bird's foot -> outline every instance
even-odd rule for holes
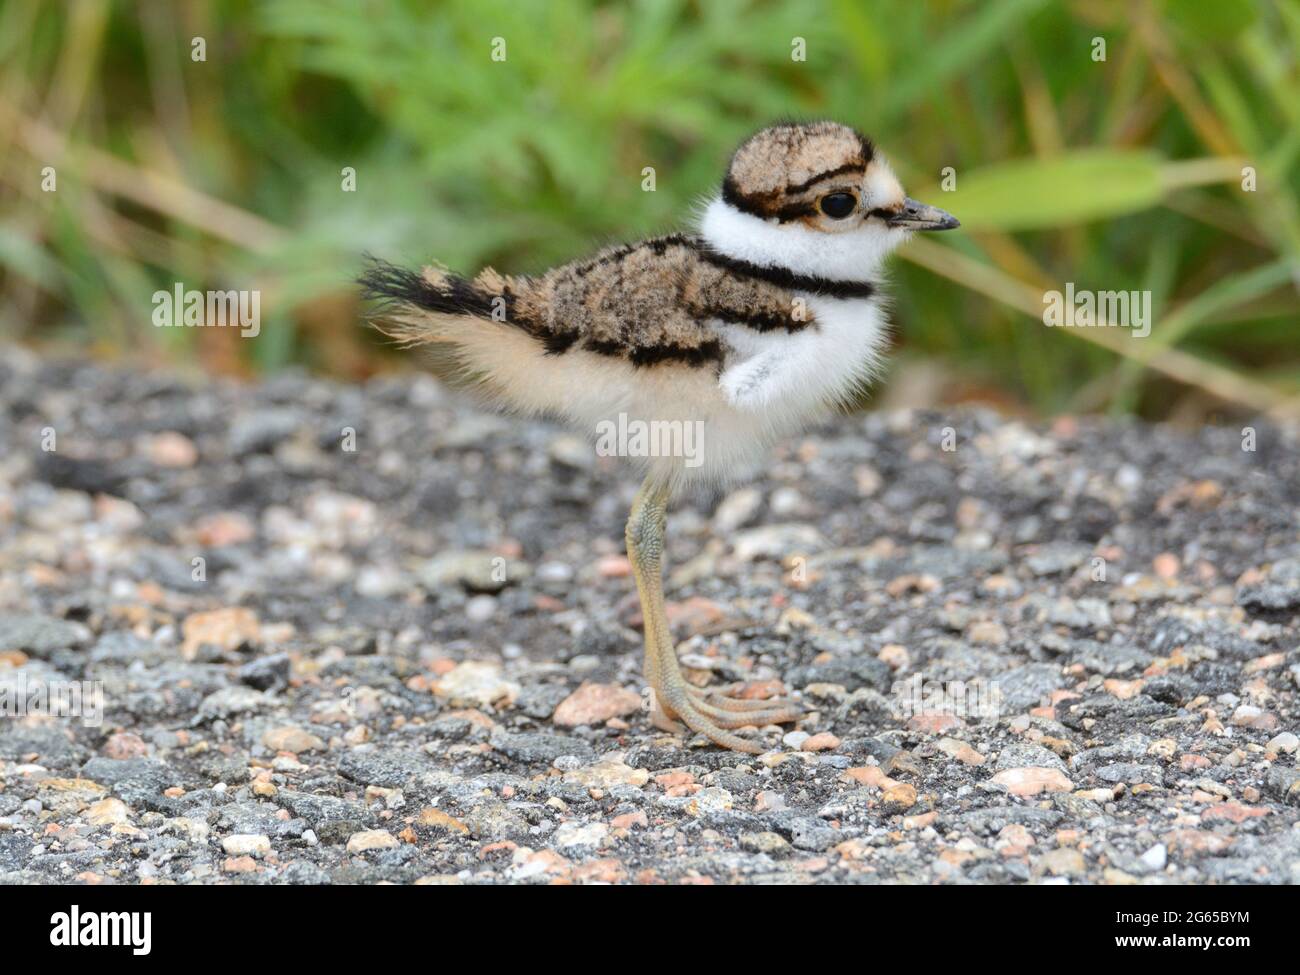
[[[759,742],[733,734],[737,729],[756,728],[797,721],[803,717],[803,709],[790,699],[752,700],[694,688],[670,678],[664,688],[656,687],[650,719],[656,728],[673,733],[682,733],[683,725],[724,747],[752,754],[761,754],[765,749]]]
[[[687,692],[693,704],[703,713],[713,718],[721,727],[731,728],[791,723],[801,720],[804,716],[803,707],[790,698],[754,699],[737,696],[732,689],[711,689],[698,690],[691,688]]]

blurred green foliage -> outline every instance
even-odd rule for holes
[[[4,330],[34,343],[73,343],[135,358],[192,360],[218,370],[274,369],[295,361],[353,376],[373,369],[386,353],[359,327],[352,281],[364,251],[414,264],[435,259],[459,270],[535,271],[608,242],[676,228],[717,184],[730,149],[750,130],[782,117],[832,117],[874,136],[913,195],[960,215],[966,231],[911,243],[897,263],[893,286],[903,361],[930,360],[948,377],[947,392],[1024,404],[1044,412],[1102,408],[1200,416],[1233,406],[1294,413],[1300,392],[1300,66],[1300,0],[1165,0],[1069,3],[1046,0],[780,0],[464,0],[192,0],[188,3],[10,0],[0,5],[0,299]],[[1139,342],[1117,330],[1048,329],[1035,319],[1043,292],[1067,283],[1096,290],[1151,289],[1157,314],[1151,337]],[[228,330],[153,329],[150,295],[179,281],[189,288],[260,288],[263,331],[251,342]],[[57,171],[57,191],[41,189],[45,166]],[[1256,190],[1243,191],[1243,167],[1254,168]],[[343,191],[345,166],[355,170],[355,192]],[[645,167],[654,167],[655,192],[644,191]],[[192,59],[200,37],[207,60]]]

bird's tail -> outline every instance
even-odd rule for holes
[[[556,353],[563,350],[548,326],[543,293],[534,279],[502,275],[489,267],[470,280],[434,266],[415,271],[372,259],[359,280],[364,298],[377,302],[368,320],[375,328],[405,348],[419,347],[430,368],[443,380],[478,393],[490,404],[525,413],[562,413],[566,402],[565,388],[576,381],[568,374],[574,366]]]
[[[377,329],[404,347],[441,343],[456,343],[466,327],[480,327],[489,323],[508,323],[512,321],[511,310],[518,296],[511,288],[511,281],[489,268],[471,280],[432,266],[417,271],[397,266],[372,258],[358,281],[364,298],[379,302],[369,320]]]

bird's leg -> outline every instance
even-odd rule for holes
[[[730,733],[728,729],[798,720],[802,711],[784,702],[752,701],[707,695],[686,684],[679,666],[664,607],[662,568],[668,491],[648,478],[634,500],[626,531],[628,553],[641,602],[645,637],[645,676],[654,694],[653,719],[657,726],[672,729],[674,718],[723,747],[758,755],[764,750],[757,743]]]

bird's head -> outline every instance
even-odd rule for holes
[[[868,139],[850,127],[833,122],[784,123],[763,129],[743,142],[732,156],[719,196],[708,206],[701,229],[707,239],[734,256],[764,264],[781,264],[802,272],[854,279],[868,277],[882,259],[913,231],[953,229],[960,224],[951,214],[908,197],[886,161]]]

